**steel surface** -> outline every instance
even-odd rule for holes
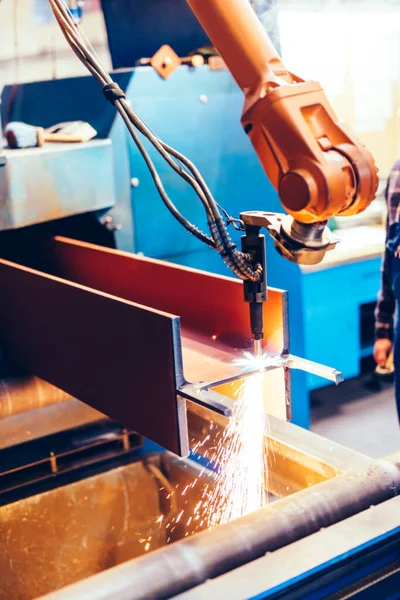
[[[189,496],[167,499],[168,493],[178,485],[183,487],[192,483],[200,471],[195,464],[187,461],[175,461],[170,455],[146,457],[142,460],[33,496],[0,508],[0,532],[3,542],[0,552],[0,600],[29,600],[139,556],[146,552],[143,538],[151,537],[151,549],[162,548],[170,534],[165,526],[181,509]],[[172,539],[177,540],[185,535],[185,522],[172,533]],[[164,515],[163,524],[155,523],[159,515]]]
[[[3,340],[18,364],[116,420],[178,454],[185,455],[189,451],[184,397],[228,417],[242,382],[256,368],[248,358],[252,349],[247,306],[243,299],[243,287],[240,281],[65,238],[55,238],[21,256],[21,247],[17,247],[18,261],[46,269],[46,273],[5,261],[0,261],[0,280],[9,291],[12,302],[2,305],[0,313]],[[268,289],[268,300],[264,304],[264,349],[268,356],[265,363],[263,384],[266,413],[287,420],[291,414],[291,401],[289,367],[311,370],[338,381],[337,371],[290,356],[287,323],[287,294],[278,290]],[[134,390],[134,401],[126,401],[128,390]]]
[[[0,427],[3,420],[16,415],[55,404],[70,400],[70,396],[54,386],[36,377],[0,378]],[[0,435],[0,447],[3,440]]]
[[[246,598],[290,598],[303,599],[315,594],[320,598],[348,598],[356,591],[347,589],[348,580],[345,569],[354,556],[355,570],[366,563],[368,574],[372,581],[374,553],[378,544],[399,533],[400,496],[373,507],[325,529],[258,559],[231,572],[218,577],[175,597],[175,600],[207,600],[227,597],[231,600],[242,600]],[[385,594],[399,590],[385,583],[382,596],[375,590],[365,589],[366,598],[396,597],[396,595],[389,596]],[[340,592],[330,593],[324,587],[331,581],[338,585]],[[400,568],[399,544],[397,541],[395,557],[397,570]],[[365,581],[361,581],[360,586],[357,590],[361,592]],[[307,586],[311,581],[314,585],[311,589]],[[371,555],[366,554],[370,548]]]
[[[385,460],[378,461],[319,484],[317,493],[313,488],[309,488],[255,512],[172,545],[162,548],[154,553],[126,563],[64,589],[51,596],[51,600],[65,600],[76,597],[82,600],[110,600],[117,597],[122,600],[155,598],[164,599],[169,598],[226,573],[265,555],[306,537],[324,528],[344,520],[360,512],[397,496],[400,492],[400,453]],[[239,544],[231,541],[240,540]]]
[[[113,161],[111,142],[107,140],[94,140],[87,143],[74,144],[62,143],[49,143],[40,148],[35,148],[6,151],[6,163],[0,172],[0,230],[14,229],[52,220],[112,207],[115,203],[115,193],[113,179]]]
[[[244,302],[241,282],[72,240],[57,238],[49,242],[41,256],[43,265],[51,274],[39,271],[4,260],[0,261],[0,281],[8,293],[8,301],[0,307],[0,327],[3,342],[15,362],[68,393],[177,454],[184,455],[188,453],[187,423],[183,400],[177,391],[188,381],[222,380],[240,374],[240,367],[232,362],[251,340],[249,335],[247,307]],[[265,347],[272,352],[281,352],[287,348],[286,295],[271,289],[265,308]],[[278,401],[283,419],[287,416],[287,372],[280,367],[276,372],[277,388],[272,397]],[[181,339],[179,318],[173,315],[180,315],[185,331]],[[204,401],[194,395],[192,400]],[[33,258],[27,255],[25,264]]]
[[[231,363],[233,349],[253,348],[249,326],[248,307],[244,302],[242,283],[237,279],[215,275],[197,270],[169,264],[165,262],[69,239],[59,237],[50,241],[48,250],[52,260],[55,275],[112,295],[181,317],[183,339],[191,337],[191,341],[206,345],[210,348],[215,347],[219,355],[219,363]],[[269,295],[264,307],[265,335],[264,348],[271,352],[280,353],[288,346],[286,315],[286,292],[269,288]],[[188,358],[187,379],[195,381],[205,373]],[[225,353],[230,352],[229,358]]]
[[[71,399],[62,402],[27,411],[5,418],[0,419],[0,451],[7,450],[12,451],[13,447],[42,438],[54,435],[64,431],[106,419],[105,415],[97,411],[86,404],[75,399]]]
[[[243,286],[239,280],[216,275],[118,251],[63,238],[56,238],[50,242],[49,251],[52,258],[54,273],[64,278],[119,297],[181,316],[182,380],[190,382],[225,380],[229,378],[236,378],[246,369],[243,352],[253,349],[249,324],[248,307],[243,300]],[[264,305],[264,351],[280,354],[289,347],[287,323],[287,293],[269,288],[267,301]],[[289,376],[287,368],[278,368],[272,373],[265,373],[264,384],[269,391],[266,400],[267,413],[289,419],[291,413]],[[222,394],[234,399],[237,386],[221,390]]]

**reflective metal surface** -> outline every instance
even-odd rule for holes
[[[106,418],[103,414],[93,409],[84,403],[74,399],[71,399],[67,401],[20,413],[6,418],[0,419],[0,450],[9,449],[15,446],[34,440],[53,435],[67,430],[94,422]]]
[[[116,598],[123,600],[142,600],[154,598],[170,598],[252,562],[271,552],[290,545],[319,531],[393,498],[400,493],[400,453],[385,460],[372,462],[366,466],[321,483],[318,489],[307,489],[245,516],[183,540],[176,544],[162,548],[156,552],[121,565],[63,590],[51,596],[52,600],[66,600],[72,598],[83,600],[110,600]],[[226,590],[221,597],[230,597]]]
[[[179,468],[173,464],[163,465],[167,458],[154,456],[142,462],[137,462],[0,508],[0,534],[2,541],[0,549],[0,600],[27,600],[85,578],[93,574],[145,553],[145,546],[142,540],[151,537],[151,549],[156,549],[164,545],[167,538],[165,525],[180,507],[167,499],[168,494],[158,477],[163,472],[167,474],[171,492],[176,484],[190,483],[197,474],[196,466]],[[156,524],[156,520],[162,513],[165,518],[164,525]]]
[[[15,150],[5,150],[6,165],[0,169],[0,230],[19,228],[69,216],[112,207],[115,203],[115,193],[113,179],[113,162],[112,149],[110,140],[94,140],[87,143],[76,144],[58,143],[47,143],[44,147]]]
[[[0,420],[22,413],[69,400],[70,396],[58,388],[36,377],[15,377],[13,378],[4,378],[0,379]]]
[[[187,501],[189,508],[197,503],[202,487],[189,488],[186,495],[176,495],[177,504],[172,505],[168,494],[178,485],[181,490],[198,476],[201,469],[195,462],[165,454],[145,457],[138,462],[67,485],[0,508],[0,533],[4,542],[0,545],[0,599],[27,600],[62,587],[147,552],[142,539],[152,535],[151,551],[164,546],[168,538],[170,543],[185,538],[186,529],[184,521],[167,538],[163,527],[153,525],[160,514],[169,515],[172,511],[181,510],[180,503]],[[266,489],[275,496],[282,497],[332,478],[350,468],[360,468],[369,463],[368,459],[281,420],[272,418],[270,422],[269,445],[269,473]],[[189,401],[189,429],[192,440],[204,439],[210,431],[210,415],[217,419],[213,425],[215,435],[226,425],[226,419]],[[67,402],[41,410],[45,411],[68,406]],[[157,561],[155,555],[153,570],[157,574]],[[149,469],[149,464],[155,465],[156,469]]]
[[[365,598],[398,598],[398,577],[397,584],[388,582],[390,572],[386,569],[382,572],[382,566],[389,565],[392,573],[400,570],[399,532],[400,498],[394,498],[380,505],[372,507],[365,511],[284,548],[280,549],[229,573],[209,581],[173,598],[179,600],[207,600],[227,597],[231,600],[242,600],[246,598],[276,598],[278,593],[280,598],[300,600],[315,594],[320,598],[349,598],[362,591],[366,593]],[[386,561],[382,559],[382,555],[377,557],[378,566],[374,566],[374,547],[386,539],[389,547]],[[368,587],[378,581],[382,584],[379,591]],[[360,566],[363,573],[357,577],[349,577],[349,573],[360,571]],[[354,565],[349,569],[348,565],[353,559]],[[395,543],[390,546],[390,540],[393,536]],[[374,581],[374,569],[378,570]]]

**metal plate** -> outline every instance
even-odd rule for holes
[[[124,300],[2,260],[0,264],[0,278],[2,290],[7,290],[7,301],[0,305],[0,328],[2,339],[13,360],[33,373],[46,380],[128,427],[141,433],[177,454],[188,453],[186,416],[179,414],[180,405],[176,398],[177,374],[175,351],[180,349],[179,318]]]
[[[221,363],[232,362],[232,349],[244,349],[251,346],[248,305],[243,301],[243,288],[240,280],[208,273],[148,258],[61,237],[49,240],[47,255],[51,257],[54,275],[127,300],[181,317],[182,335],[185,347],[196,344],[215,348]],[[287,294],[279,290],[268,288],[268,300],[264,305],[265,350],[279,354],[288,348],[287,311]],[[212,379],[202,366],[200,372],[189,358],[184,369],[188,379],[195,382],[203,377]]]

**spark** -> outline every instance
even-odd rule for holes
[[[238,360],[233,361],[235,365],[247,371],[257,371],[261,373],[267,367],[269,363],[268,359],[268,355],[264,353],[262,356],[256,356],[250,352],[244,352],[242,356]]]
[[[260,372],[246,378],[237,393],[237,398],[232,416],[222,438],[218,443],[212,462],[218,466],[216,482],[214,486],[208,486],[205,490],[205,498],[202,508],[202,512],[205,516],[208,527],[212,527],[232,520],[261,508],[266,502],[264,487],[265,475],[267,466],[266,455],[266,441],[265,437],[267,426],[263,398],[263,376]]]
[[[254,356],[250,355],[244,359],[251,373],[244,380],[237,392],[232,415],[226,428],[223,430],[210,423],[208,431],[204,431],[204,438],[194,446],[198,450],[208,441],[208,449],[201,455],[209,461],[208,467],[203,467],[198,476],[190,484],[182,485],[176,484],[173,492],[168,494],[167,499],[176,493],[182,498],[179,513],[163,525],[164,515],[160,515],[155,521],[156,525],[165,527],[167,543],[171,540],[171,536],[180,520],[184,517],[186,524],[185,531],[180,534],[186,537],[206,528],[211,528],[230,521],[263,507],[268,499],[264,487],[268,469],[267,454],[267,444],[268,422],[264,406],[263,386],[265,362],[263,370],[257,371],[259,361],[255,360]],[[187,491],[195,486],[198,490],[197,501],[193,506],[187,501]],[[139,542],[147,542],[144,549],[149,550],[151,537],[143,538]]]

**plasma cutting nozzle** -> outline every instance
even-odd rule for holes
[[[262,339],[254,339],[254,354],[256,358],[261,358],[263,354],[262,341]]]
[[[259,234],[260,228],[251,226],[246,228],[246,235],[242,236],[242,251],[252,256],[254,266],[258,264],[262,267],[260,280],[256,281],[244,280],[244,298],[245,302],[249,303],[250,315],[250,327],[252,336],[254,343],[255,356],[262,356],[262,340],[264,336],[263,329],[263,304],[267,298],[266,271],[266,255],[265,236]]]

